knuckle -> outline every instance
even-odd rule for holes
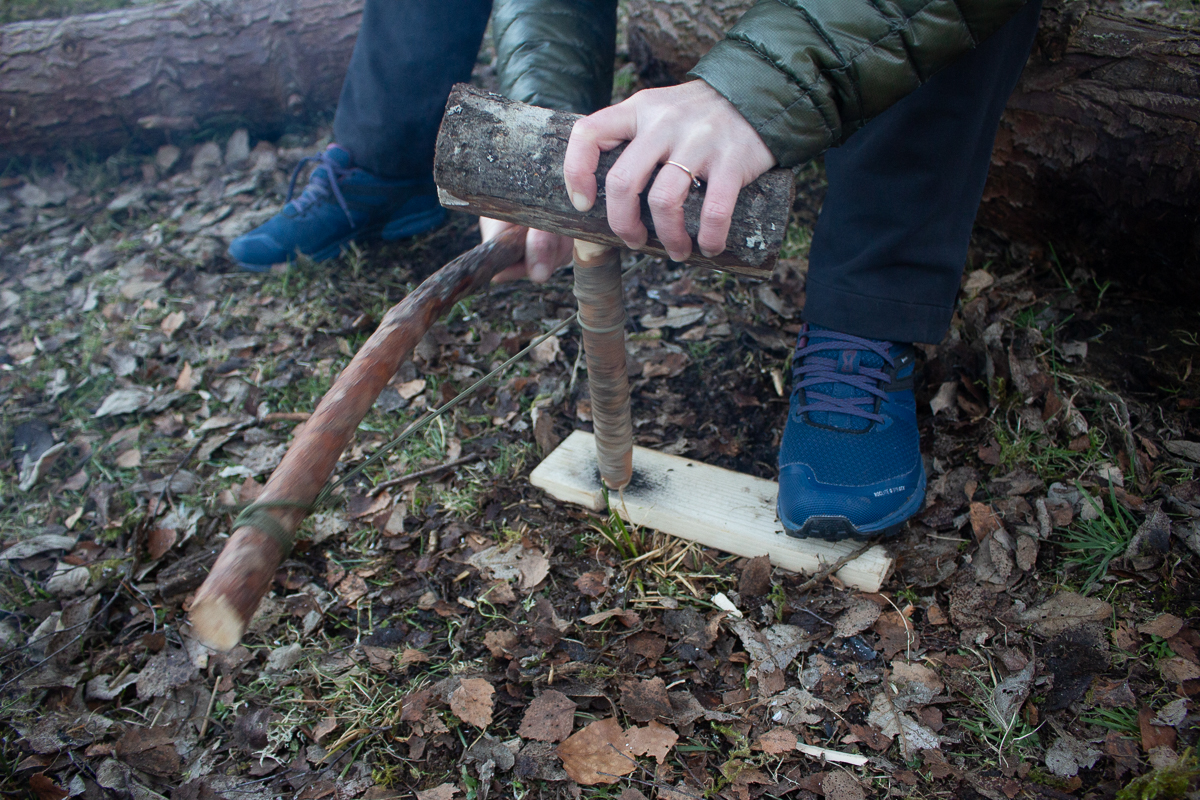
[[[665,189],[661,189],[655,186],[649,193],[647,197],[648,206],[655,212],[663,212],[675,210],[682,207],[682,200],[677,193]]]
[[[724,201],[714,200],[709,200],[703,207],[701,213],[701,219],[703,223],[714,224],[723,224],[732,217],[733,205]]]
[[[619,196],[633,193],[635,188],[635,182],[633,176],[628,170],[621,167],[615,167],[610,170],[605,178],[605,186],[606,192],[610,195],[615,195]]]

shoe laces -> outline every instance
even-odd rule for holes
[[[303,158],[296,166],[291,176],[286,203],[292,201],[297,179],[303,167],[310,162],[317,162],[318,166],[313,171],[305,188],[294,204],[297,211],[302,212],[315,203],[324,201],[331,193],[345,215],[353,229],[356,225],[338,183],[353,172],[353,167],[344,167],[331,157],[328,149],[324,153]]]
[[[793,361],[794,391],[803,391],[804,402],[796,405],[793,414],[799,415],[823,412],[846,415],[882,424],[886,417],[873,411],[877,400],[887,400],[887,392],[880,386],[892,383],[892,377],[881,368],[864,364],[860,353],[877,355],[882,361],[879,366],[894,366],[895,360],[890,352],[890,343],[824,329],[814,329],[806,325],[799,338]],[[850,389],[837,390],[839,386]]]

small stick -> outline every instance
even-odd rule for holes
[[[219,673],[214,681],[206,711],[198,736],[198,740],[203,740],[209,724],[217,693],[217,688],[221,677]]]
[[[473,454],[448,462],[412,472],[398,478],[388,480],[380,483],[367,492],[367,497],[373,497],[385,489],[400,485],[448,470],[469,463],[479,460],[482,456],[478,454]]]
[[[801,592],[807,591],[847,564],[861,556],[874,545],[875,539],[864,543],[854,551],[839,559],[830,566],[818,572],[798,587],[796,591]]]

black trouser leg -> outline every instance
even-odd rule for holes
[[[856,133],[841,147],[828,151],[825,162],[830,187],[815,228],[810,255],[805,319],[853,335],[897,341],[939,343],[948,329],[975,218],[982,195],[1000,116],[1027,60],[1037,27],[1042,0],[1031,0],[1005,27]]]
[[[491,9],[491,0],[366,0],[359,34],[344,81],[334,122],[334,139],[353,154],[356,165],[388,179],[431,179],[435,140],[451,85],[470,78]]]

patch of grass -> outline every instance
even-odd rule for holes
[[[1008,471],[1025,465],[1035,471],[1037,475],[1048,483],[1059,480],[1071,474],[1081,475],[1089,466],[1102,460],[1102,449],[1105,439],[1095,427],[1089,431],[1089,445],[1086,450],[1076,451],[1062,447],[1052,438],[1043,433],[1021,428],[1019,423],[1015,431],[1002,424],[995,427],[996,440],[1000,447],[1001,466]]]
[[[1084,493],[1085,500],[1099,515],[1098,519],[1077,521],[1072,527],[1065,529],[1059,544],[1067,552],[1063,563],[1087,570],[1081,591],[1085,594],[1106,574],[1108,566],[1113,559],[1124,553],[1137,528],[1137,522],[1132,513],[1119,504],[1113,492],[1109,493],[1111,512],[1105,509],[1104,505],[1087,493],[1077,484],[1080,491]]]
[[[1127,708],[1096,708],[1089,714],[1081,715],[1079,719],[1086,724],[1098,726],[1134,738],[1140,738],[1140,728],[1136,710]]]
[[[788,225],[780,251],[780,258],[787,259],[806,258],[811,244],[812,233],[810,228],[802,224],[793,216]]]
[[[604,496],[610,507],[608,519],[593,527],[609,542],[622,558],[626,560],[636,558],[643,553],[644,547],[642,532],[637,526],[630,526],[620,517],[612,507],[607,489]]]

